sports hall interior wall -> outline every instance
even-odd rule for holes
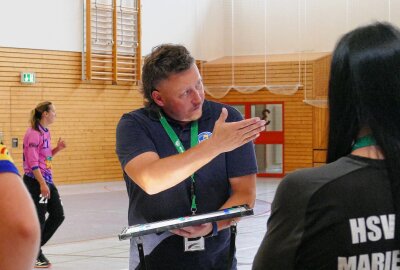
[[[54,179],[58,183],[69,184],[121,180],[122,172],[115,153],[115,128],[122,114],[142,106],[142,98],[136,85],[125,83],[114,85],[110,82],[96,81],[81,81],[81,53],[77,52],[55,51],[11,48],[0,47],[0,130],[4,135],[4,142],[7,146],[18,168],[22,174],[22,146],[24,133],[29,125],[30,112],[39,102],[47,100],[54,102],[57,113],[57,119],[50,127],[53,147],[55,147],[59,137],[65,138],[67,144],[67,148],[54,157],[53,164]],[[20,74],[22,72],[36,72],[36,83],[32,85],[25,85],[20,83]],[[18,147],[12,148],[12,138],[18,138]]]

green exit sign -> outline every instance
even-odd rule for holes
[[[35,73],[31,72],[21,72],[21,83],[28,84],[34,84],[36,82],[36,78]]]

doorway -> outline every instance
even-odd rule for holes
[[[253,103],[227,103],[239,111],[246,120],[246,118],[259,117],[267,121],[266,130],[260,133],[260,136],[255,141],[255,150],[258,168],[258,172],[257,176],[264,177],[284,177],[284,169],[284,102],[261,102],[257,103],[251,102]]]

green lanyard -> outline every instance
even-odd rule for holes
[[[182,143],[172,128],[167,121],[161,111],[160,113],[160,121],[164,129],[168,135],[175,147],[179,153],[184,153],[185,149]],[[191,175],[191,208],[192,214],[195,214],[197,210],[196,198],[195,191],[195,180],[194,175],[195,174]],[[198,143],[198,123],[199,122],[195,121],[191,123],[191,142],[190,147],[195,147]]]

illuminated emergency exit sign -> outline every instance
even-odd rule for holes
[[[21,83],[26,84],[34,84],[36,81],[35,73],[31,72],[21,72]]]

